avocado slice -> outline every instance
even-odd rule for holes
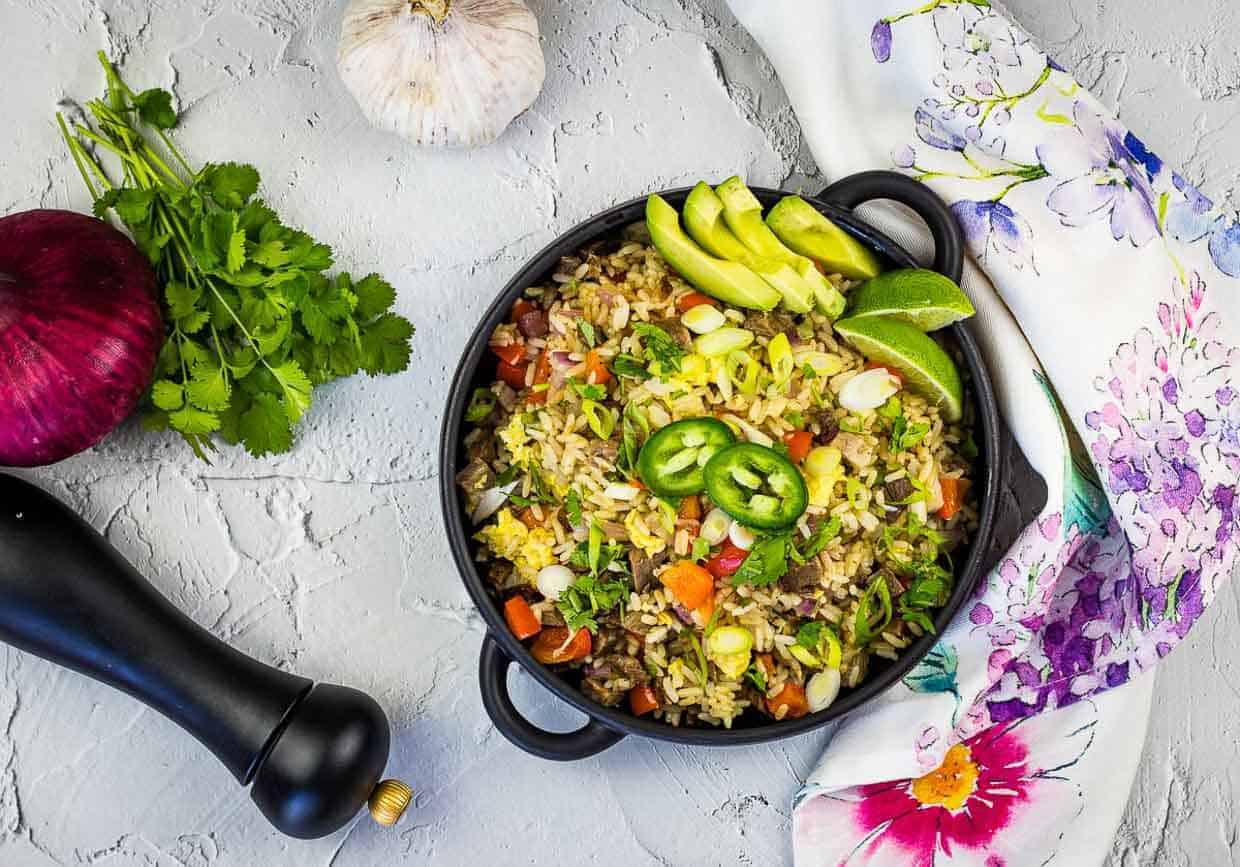
[[[816,309],[833,321],[839,318],[843,313],[847,304],[846,299],[832,283],[820,272],[815,264],[808,259],[803,258],[802,263],[799,267],[800,275],[813,289]]]
[[[711,187],[704,182],[699,182],[689,194],[684,207],[684,223],[690,237],[714,256],[742,264],[754,271],[779,292],[788,308],[794,312],[806,312],[812,308],[811,300],[814,296],[814,286],[806,281],[799,271],[786,261],[761,257],[750,251],[727,226],[724,217],[724,205]],[[808,260],[802,260],[807,265],[813,266]]]
[[[822,264],[829,273],[838,273],[852,280],[866,280],[877,276],[881,270],[880,263],[873,252],[824,216],[817,209],[797,196],[788,196],[775,205],[766,216],[766,224],[787,247]]]
[[[646,220],[653,244],[666,261],[686,280],[702,291],[730,305],[761,310],[771,310],[782,300],[780,294],[755,272],[744,265],[712,256],[700,247],[682,230],[677,211],[658,195],[652,195],[647,199]]]

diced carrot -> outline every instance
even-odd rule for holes
[[[637,478],[633,478],[628,480],[627,484],[639,490],[645,490],[646,488],[645,484],[641,480]]]
[[[542,628],[541,624],[526,600],[520,596],[512,596],[504,605],[505,618],[510,629],[519,640],[524,640],[539,633]]]
[[[606,385],[611,379],[611,373],[601,359],[598,353],[592,350],[587,355],[585,363],[586,365],[586,382],[589,384],[595,384]]]
[[[705,569],[689,560],[681,560],[660,574],[660,581],[682,605],[689,609],[696,609],[712,597],[714,589],[714,577]]]
[[[582,659],[592,653],[592,641],[590,633],[586,628],[580,628],[570,641],[568,629],[561,627],[553,627],[541,631],[531,649],[534,658],[544,664],[561,664]]]
[[[713,592],[706,600],[694,609],[701,619],[703,626],[707,625],[714,613],[715,607],[715,601]]]
[[[535,312],[538,308],[536,304],[526,299],[521,299],[516,302],[512,310],[511,319],[515,323],[524,315],[531,312]]]
[[[689,495],[682,499],[678,511],[678,518],[689,520],[699,520],[701,517],[701,505],[698,496],[694,495]]]
[[[943,504],[937,513],[939,517],[948,520],[955,516],[961,509],[964,494],[969,484],[967,480],[950,477],[940,477],[939,482],[942,494]]]
[[[766,703],[768,712],[777,717],[781,708],[787,708],[781,719],[796,719],[804,716],[810,711],[805,691],[801,686],[788,682],[774,698],[767,698]]]
[[[717,300],[703,293],[697,292],[692,292],[678,299],[676,303],[677,310],[682,313],[704,304],[717,308],[720,306]]]
[[[653,688],[648,685],[641,685],[632,688],[628,694],[631,711],[635,716],[641,716],[658,709],[660,704]]]
[[[772,677],[775,673],[775,667],[771,653],[763,653],[756,656],[757,663],[766,677]]]
[[[903,377],[899,371],[878,362],[869,361],[864,366],[864,370],[882,369],[897,380],[902,387],[904,383]]]
[[[788,449],[788,457],[794,463],[798,464],[802,462],[813,448],[814,438],[813,434],[808,431],[799,430],[790,432],[784,436],[784,442]]]
[[[728,577],[735,573],[747,558],[749,553],[728,540],[724,544],[722,551],[707,561],[706,568],[714,577],[720,579]]]
[[[525,508],[520,511],[517,516],[520,521],[528,528],[533,529],[542,525],[543,521],[538,518],[532,508]]]
[[[516,341],[505,345],[489,344],[491,351],[505,363],[514,366],[519,366],[525,361],[526,348],[524,344],[518,341]]]
[[[551,369],[550,352],[545,350],[539,357],[536,364],[533,385],[542,385],[547,383],[550,378]],[[531,404],[544,404],[547,398],[548,389],[536,389],[527,398],[527,402]]]
[[[513,388],[519,390],[524,388],[527,368],[528,364],[514,365],[510,364],[502,360],[500,360],[497,366],[497,377]]]

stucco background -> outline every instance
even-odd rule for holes
[[[756,183],[813,189],[821,182],[773,71],[719,0],[534,0],[543,28],[549,78],[539,102],[494,147],[471,153],[420,152],[367,126],[333,74],[339,4],[297,0],[0,0],[0,214],[41,206],[86,209],[88,203],[51,120],[59,101],[94,96],[102,81],[93,53],[101,47],[123,62],[131,84],[173,86],[186,116],[176,138],[192,160],[251,160],[263,171],[266,195],[285,217],[335,246],[340,267],[382,271],[400,290],[400,309],[419,326],[411,371],[397,378],[347,381],[325,390],[302,427],[294,454],[260,462],[230,451],[203,465],[178,441],[127,428],[91,453],[28,476],[69,501],[193,617],[241,649],[312,677],[355,685],[376,695],[397,730],[390,770],[417,789],[416,804],[399,828],[386,832],[365,821],[325,841],[295,844],[272,833],[223,768],[161,718],[126,698],[16,652],[0,650],[0,865],[96,864],[171,867],[409,863],[784,864],[788,859],[789,801],[820,750],[821,734],[754,748],[709,752],[629,740],[596,759],[564,767],[526,757],[496,734],[483,714],[474,677],[481,626],[453,572],[440,532],[433,455],[446,382],[471,325],[510,272],[558,232],[601,208],[653,188],[741,171]],[[1230,0],[1158,3],[1147,0],[1012,0],[1007,9],[1163,155],[1216,198],[1230,197],[1240,177],[1240,7]],[[1224,865],[1236,852],[1240,689],[1231,640],[1240,625],[1240,596],[1233,581],[1182,648],[1163,664],[1145,755],[1110,863]],[[518,700],[539,722],[568,728],[575,717],[522,677],[512,678]]]

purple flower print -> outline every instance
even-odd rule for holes
[[[924,108],[918,108],[915,113],[915,124],[918,137],[927,144],[937,149],[953,151],[963,151],[968,143],[966,139],[951,129],[938,118]]]
[[[1040,145],[1037,154],[1043,166],[1059,183],[1047,198],[1047,206],[1068,226],[1082,226],[1107,218],[1116,241],[1128,237],[1134,246],[1143,246],[1159,234],[1148,168],[1152,159],[1141,145],[1142,158],[1134,155],[1126,143],[1132,137],[1114,120],[1100,116],[1083,102],[1079,101],[1074,106],[1075,129],[1061,133]]]
[[[987,264],[992,255],[1002,258],[1019,271],[1027,266],[1035,270],[1032,230],[1028,222],[1003,202],[962,200],[950,208],[961,225],[974,256],[983,264]]]
[[[871,49],[876,60],[880,63],[885,63],[890,59],[892,47],[892,30],[891,23],[884,19],[875,23],[871,35]]]
[[[1173,176],[1173,182],[1185,198],[1170,205],[1167,212],[1166,224],[1168,234],[1175,239],[1188,243],[1195,243],[1209,236],[1209,252],[1219,270],[1231,277],[1240,277],[1240,222],[1229,222],[1215,210],[1211,200],[1177,174]]]

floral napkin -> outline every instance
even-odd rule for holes
[[[819,164],[832,178],[875,167],[898,168],[930,185],[951,205],[967,236],[971,255],[963,282],[980,313],[971,324],[986,353],[1007,423],[1050,491],[1046,507],[987,576],[930,656],[873,708],[841,724],[794,807],[794,848],[797,865],[1099,864],[1110,846],[1140,753],[1152,690],[1151,669],[1189,632],[1232,569],[1238,533],[1236,487],[1240,466],[1240,398],[1232,372],[1240,362],[1240,225],[1225,218],[987,0],[729,0],[778,70]],[[893,207],[866,206],[865,214],[915,251],[925,248],[924,230]]]

